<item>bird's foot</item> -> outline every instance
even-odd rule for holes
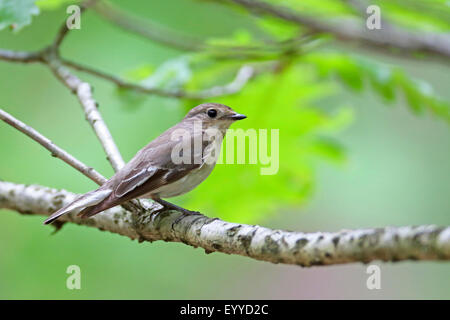
[[[196,211],[192,211],[181,207],[164,200],[160,199],[153,199],[154,201],[158,203],[162,206],[161,208],[154,211],[153,210],[153,214],[158,214],[163,211],[170,210],[174,210],[182,213],[180,216],[175,219],[172,223],[172,228],[173,230],[173,226],[186,216],[191,215],[201,215],[201,213]]]

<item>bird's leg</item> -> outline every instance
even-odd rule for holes
[[[178,217],[172,222],[172,229],[174,229],[174,225],[178,223],[185,215],[201,215],[201,213],[196,211],[191,211],[166,201],[159,198],[152,198],[152,200],[158,203],[164,207],[160,209],[155,212],[155,214],[157,214],[163,210],[167,209],[181,212],[182,214]]]
[[[157,198],[151,199],[163,206],[163,208],[156,211],[162,211],[160,210],[166,209],[178,211],[183,213],[183,215],[197,215],[202,214],[196,211],[192,211],[181,207],[159,198]]]

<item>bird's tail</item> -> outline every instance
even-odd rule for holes
[[[96,205],[102,201],[111,194],[112,190],[110,189],[103,189],[99,188],[99,189],[89,192],[78,197],[72,202],[54,213],[44,221],[44,224],[49,224],[61,216],[65,214],[73,212],[74,213],[78,213],[85,209]]]

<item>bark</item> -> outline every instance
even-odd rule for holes
[[[63,221],[84,225],[118,234],[142,241],[151,241],[161,240],[175,242],[182,242],[190,246],[203,248],[207,253],[220,252],[245,256],[258,260],[303,266],[330,265],[357,262],[367,263],[374,260],[391,261],[414,260],[450,260],[450,227],[424,226],[389,227],[372,229],[344,230],[337,232],[320,232],[308,233],[269,229],[261,226],[232,223],[199,215],[183,216],[180,212],[170,211],[154,212],[158,205],[148,202],[142,202],[145,210],[136,215],[120,207],[112,208],[89,219],[82,219],[71,214],[61,217]],[[14,210],[23,214],[48,215],[73,200],[76,195],[64,190],[57,190],[37,185],[24,185],[7,182],[0,182],[0,208]]]

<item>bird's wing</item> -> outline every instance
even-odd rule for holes
[[[154,166],[146,167],[137,170],[135,169],[119,183],[115,190],[115,197],[122,197],[128,193],[134,190],[138,187],[142,185],[158,172],[158,168]]]
[[[159,141],[155,140],[139,152],[129,163],[107,182],[107,186],[113,192],[101,202],[96,205],[87,208],[79,212],[79,215],[83,217],[89,217],[97,213],[130,200],[144,195],[163,186],[170,184],[182,178],[188,174],[194,169],[199,168],[202,164],[188,163],[175,164],[172,159],[171,152],[177,141]]]
[[[133,194],[133,198],[137,197],[182,178],[192,170],[202,166],[193,162],[197,154],[193,154],[190,163],[185,163],[175,164],[172,158],[172,151],[174,147],[180,141],[162,141],[162,143],[150,145],[142,150],[141,153],[130,161],[129,170],[124,170],[124,174],[121,175],[113,185],[114,197],[121,198],[131,193]],[[201,156],[202,149],[198,150]]]
[[[50,223],[61,215],[71,212],[76,212],[83,217],[89,217],[114,206],[119,205],[127,201],[144,195],[160,187],[176,181],[182,178],[194,169],[198,168],[202,164],[197,164],[193,161],[189,164],[182,163],[176,165],[172,160],[172,150],[181,140],[172,140],[172,131],[178,128],[188,128],[182,123],[179,124],[166,131],[142,149],[121,169],[110,179],[98,189],[81,196],[48,218],[45,223]],[[195,151],[195,147],[191,159],[196,159],[202,150]],[[201,137],[201,132],[196,134],[194,131],[191,139]]]

